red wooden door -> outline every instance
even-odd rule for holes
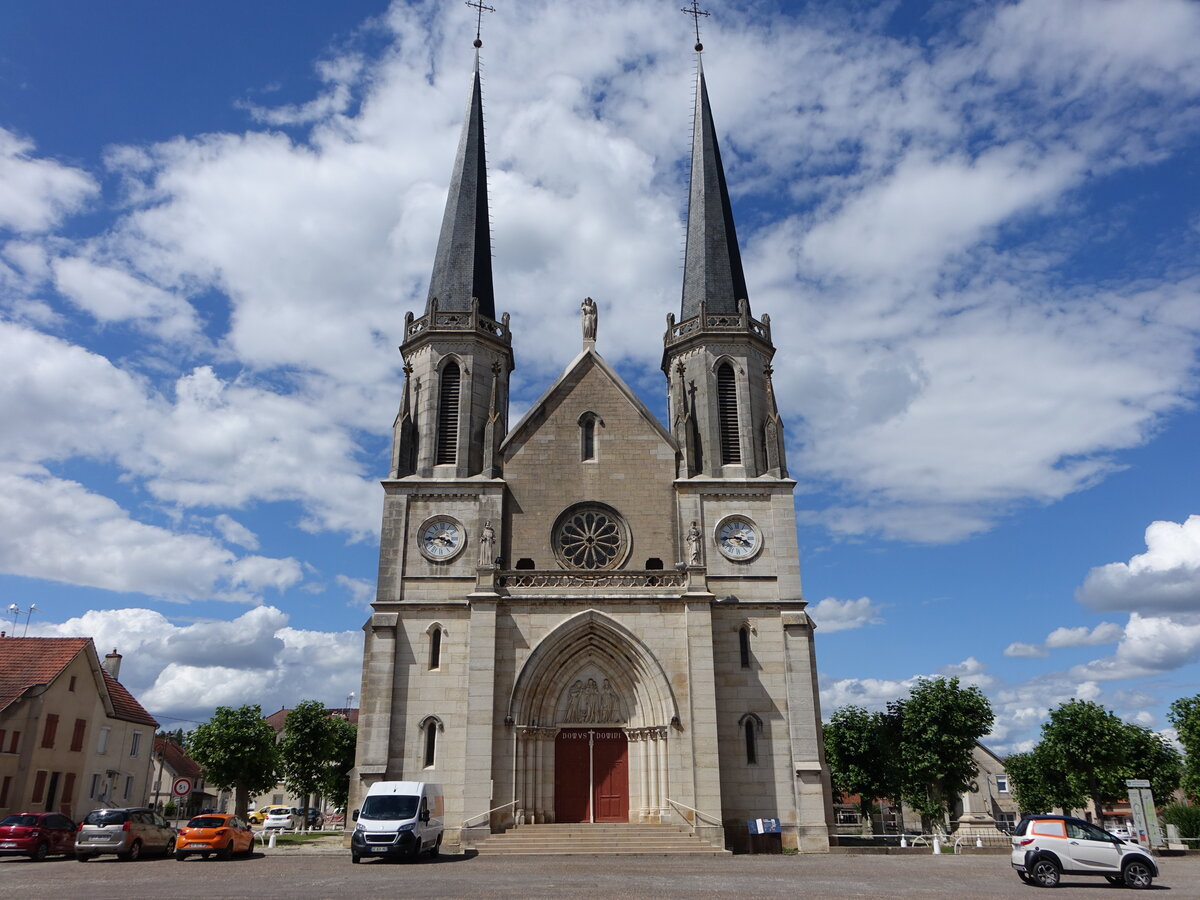
[[[595,822],[628,822],[628,768],[627,737],[622,730],[598,730],[594,733],[593,750],[593,776],[595,803]]]
[[[555,821],[561,823],[572,823],[587,822],[591,819],[588,803],[589,770],[589,730],[563,730],[556,736],[555,747]]]

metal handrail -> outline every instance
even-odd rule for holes
[[[470,819],[477,818],[491,815],[491,813],[504,809],[515,804],[518,801],[514,800],[501,805],[486,812],[463,820],[461,827],[464,828],[469,827]]]
[[[676,801],[667,797],[667,802],[678,809],[680,808],[685,809],[694,813],[698,816],[702,816],[708,818],[714,825],[722,825],[721,820],[711,815]],[[688,821],[686,816],[683,816],[684,820],[692,828],[693,834],[695,831],[695,823]]]

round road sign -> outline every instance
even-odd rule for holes
[[[192,787],[192,783],[190,779],[186,777],[179,777],[174,780],[172,787],[172,793],[176,796],[185,796],[191,793]]]

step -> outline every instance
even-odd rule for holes
[[[478,849],[481,854],[501,855],[727,855],[728,851],[715,847],[692,834],[686,827],[673,825],[601,823],[595,824],[564,823],[560,824],[522,825],[500,834],[492,835],[480,843]]]

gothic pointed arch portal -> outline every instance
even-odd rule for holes
[[[678,721],[678,706],[662,666],[644,643],[613,618],[591,609],[563,621],[536,646],[519,672],[509,703],[509,716],[517,731],[517,821],[660,821],[665,812],[669,781],[667,742],[671,724]]]

